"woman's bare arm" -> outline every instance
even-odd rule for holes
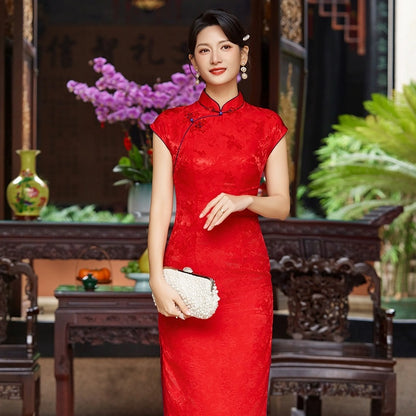
[[[268,196],[262,197],[247,195],[233,195],[222,193],[217,196],[209,202],[200,215],[201,218],[206,216],[205,229],[211,230],[216,226],[220,224],[233,212],[240,211],[248,209],[264,217],[274,218],[283,220],[289,215],[290,209],[289,177],[288,173],[287,152],[286,141],[284,137],[276,146],[269,156],[265,168],[266,184]]]
[[[150,213],[148,243],[150,274],[149,283],[155,298],[156,304],[159,312],[166,316],[173,316],[184,317],[188,312],[186,307],[182,300],[176,291],[171,288],[165,281],[163,277],[163,262],[169,227],[172,213],[173,193],[172,158],[170,153],[163,141],[155,134],[153,136],[153,173],[151,206]]]

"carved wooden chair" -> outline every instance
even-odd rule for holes
[[[38,362],[39,354],[37,349],[36,332],[36,326],[38,310],[37,301],[37,277],[30,264],[0,257],[0,399],[18,399],[23,400],[23,407],[22,416],[28,416],[39,415],[40,399],[40,367]],[[25,312],[26,328],[25,340],[20,344],[14,344],[8,343],[7,336],[8,310],[8,288],[10,283],[22,275],[26,276],[25,293],[27,297],[28,307]]]
[[[395,361],[392,356],[394,310],[383,310],[380,305],[380,279],[373,267],[364,262],[355,263],[345,257],[334,261],[314,256],[307,260],[286,255],[278,262],[272,262],[271,269],[273,286],[280,289],[288,298],[288,339],[274,338],[272,344],[272,357],[269,381],[269,395],[297,394],[297,408],[302,410],[306,416],[321,416],[322,396],[351,396],[371,399],[371,416],[394,416],[396,408],[396,375],[394,371]],[[368,292],[373,304],[373,327],[372,342],[348,342],[348,313],[349,309],[348,296],[354,287],[368,282]]]

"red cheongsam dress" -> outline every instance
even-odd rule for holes
[[[241,93],[221,107],[203,91],[200,100],[191,105],[168,110],[162,113],[151,126],[172,154],[174,183],[176,194],[176,215],[172,232],[165,251],[164,265],[176,268],[190,267],[195,273],[212,277],[217,283],[220,299],[216,313],[208,320],[190,318],[184,321],[159,315],[159,320],[164,416],[265,416],[266,412],[272,329],[272,294],[269,259],[257,215],[248,210],[231,214],[222,224],[209,231],[202,229],[206,219],[198,217],[206,204],[221,192],[233,195],[256,195],[268,156],[284,135],[287,129],[278,115],[270,110],[256,107],[245,102]]]

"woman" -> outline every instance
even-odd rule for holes
[[[236,17],[222,10],[209,10],[198,17],[191,26],[189,37],[189,57],[198,77],[204,80],[206,87],[198,102],[188,106],[168,110],[161,114],[152,126],[154,137],[152,202],[149,229],[150,284],[159,313],[159,321],[164,409],[165,416],[264,416],[266,412],[272,326],[272,294],[268,256],[258,221],[258,215],[285,220],[289,212],[288,174],[284,134],[287,130],[279,116],[270,110],[257,108],[246,103],[237,87],[237,79],[240,69],[245,73],[249,49],[245,41],[249,38]],[[162,272],[163,266],[181,269],[189,266],[195,273],[215,278],[220,298],[218,309],[210,319],[202,320],[191,317],[177,292],[165,283]],[[176,219],[165,251],[172,209],[173,185],[176,191]],[[263,171],[266,177],[268,197],[258,197],[257,193]]]

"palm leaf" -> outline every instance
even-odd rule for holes
[[[339,116],[339,123],[333,126],[334,132],[323,139],[322,145],[317,152],[319,166],[310,174],[309,195],[319,198],[328,218],[333,219],[356,220],[369,210],[382,205],[403,205],[405,211],[387,227],[383,237],[390,249],[384,253],[383,259],[395,263],[397,279],[394,286],[400,293],[408,291],[407,278],[411,258],[416,258],[416,82],[403,87],[403,93],[396,93],[393,99],[374,93],[372,100],[364,102],[364,106],[369,113],[368,117],[358,117],[351,115]]]
[[[372,94],[372,101],[365,101],[363,105],[366,110],[371,114],[391,121],[394,123],[396,123],[398,119],[397,114],[397,107],[396,103],[385,96],[380,94]]]
[[[366,142],[375,145],[385,152],[414,163],[416,160],[416,135],[404,132],[402,129],[391,123],[374,119],[375,118],[367,117],[367,125],[364,127],[357,127],[357,133],[359,133],[362,140],[364,136]]]
[[[407,105],[412,112],[415,118],[416,116],[416,83],[412,82],[408,85],[404,85],[403,88],[403,99],[406,100]]]
[[[311,196],[319,197],[321,192],[325,192],[325,190],[344,189],[352,189],[358,186],[370,186],[373,188],[377,188],[383,191],[388,195],[397,192],[414,195],[415,193],[415,179],[400,171],[378,166],[365,166],[357,164],[340,164],[332,169],[323,171],[319,174],[311,175],[312,182],[310,186],[311,190]]]
[[[332,212],[328,218],[336,220],[359,220],[366,213],[375,208],[388,205],[397,205],[397,200],[391,200],[385,199],[383,200],[366,200],[351,204],[343,207],[336,211]]]

